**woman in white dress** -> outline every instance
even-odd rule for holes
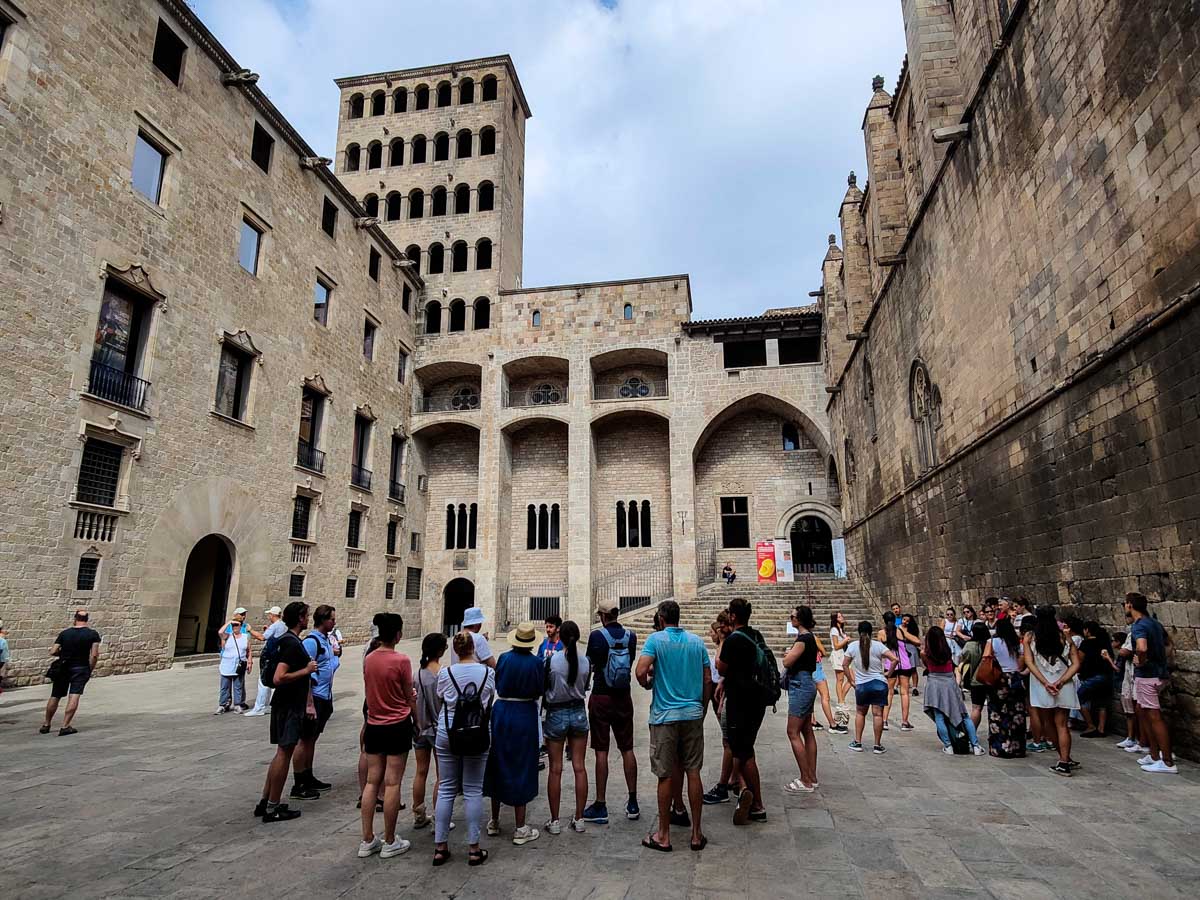
[[[1071,735],[1069,725],[1070,710],[1078,710],[1079,706],[1073,678],[1079,669],[1081,661],[1078,649],[1071,640],[1064,637],[1059,627],[1053,607],[1045,606],[1037,610],[1033,639],[1024,645],[1025,662],[1030,674],[1030,701],[1032,706],[1044,711],[1042,715],[1043,728],[1057,734],[1058,761],[1050,770],[1056,774],[1069,777],[1078,765],[1071,758]]]
[[[836,682],[835,686],[839,716],[839,724],[842,724],[841,716],[844,712],[848,721],[848,712],[845,706],[845,699],[852,687],[850,680],[844,670],[845,649],[853,639],[845,633],[845,618],[842,612],[833,612],[831,616],[829,633],[830,639],[830,659],[835,675]]]

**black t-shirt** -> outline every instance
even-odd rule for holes
[[[804,645],[802,654],[789,670],[790,675],[800,672],[814,672],[816,668],[818,651],[814,635],[810,632],[797,634],[795,642]]]
[[[599,695],[630,694],[630,688],[618,689],[610,688],[606,681],[604,670],[609,658],[609,644],[599,629],[591,631],[586,650],[586,656],[590,662],[593,679],[592,692]],[[621,640],[624,635],[628,637],[631,668],[631,684],[633,676],[632,668],[636,668],[637,660],[636,650],[637,646],[635,633],[616,622],[603,626],[614,640]]]
[[[278,663],[287,665],[287,672],[294,672],[304,669],[311,660],[300,639],[290,631],[280,638],[278,653]],[[271,701],[272,706],[291,707],[302,709],[306,706],[310,679],[300,678],[286,683],[276,688]]]
[[[1079,648],[1081,656],[1081,665],[1078,677],[1083,680],[1112,671],[1108,664],[1102,657],[1102,652],[1107,649],[1104,642],[1097,638],[1085,638]]]
[[[59,658],[68,666],[88,665],[91,648],[102,641],[100,634],[90,627],[73,627],[63,630],[58,636],[55,642],[60,648]]]
[[[723,676],[723,682],[727,696],[736,697],[752,686],[754,666],[757,658],[757,645],[762,640],[760,632],[747,625],[740,627],[724,639],[721,645],[719,660],[725,664],[727,668]]]

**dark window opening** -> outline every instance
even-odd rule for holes
[[[122,446],[94,439],[88,438],[84,445],[80,465],[75,499],[79,502],[108,507],[114,507],[116,499],[123,451]]]
[[[452,250],[452,268],[453,272],[463,272],[467,271],[467,243],[459,241],[454,244]]]
[[[135,141],[135,147],[132,166],[132,184],[135,189],[154,204],[158,204],[161,198],[163,179],[167,154],[150,140],[144,133],[139,131]]]
[[[442,82],[437,87],[436,99],[438,108],[446,107],[451,105],[451,96],[452,98],[451,85],[447,82]]]
[[[364,321],[363,344],[363,352],[364,358],[368,361],[372,361],[377,331],[377,324],[368,318]]]
[[[456,299],[450,303],[449,310],[449,317],[448,332],[458,332],[465,331],[466,327],[466,305],[464,301],[460,299]]]
[[[385,585],[385,600],[393,600],[395,593],[395,583],[389,579]]]
[[[788,451],[794,451],[801,448],[799,430],[795,424],[786,421],[781,427],[783,450]]]
[[[402,198],[399,193],[393,192],[387,195],[385,216],[387,221],[396,221],[400,219],[401,213]]]
[[[407,112],[407,101],[408,97],[407,90],[402,87],[396,89],[393,95],[393,113],[399,113]]]
[[[641,515],[640,530],[643,547],[652,547],[651,532],[651,510],[650,501],[642,501],[641,510]]]
[[[627,523],[625,504],[623,501],[618,501],[616,505],[616,526],[617,548],[624,548],[628,546]]]
[[[447,215],[447,205],[448,191],[443,187],[436,187],[431,193],[431,208],[430,215],[434,217]]]
[[[362,118],[364,114],[364,108],[365,102],[362,94],[353,94],[349,101],[349,119],[356,119]]]
[[[762,366],[766,366],[766,344],[764,340],[725,342],[723,346],[724,368],[736,368]]]
[[[269,172],[273,153],[274,139],[259,123],[255,121],[252,140],[251,159],[263,172]]]
[[[468,130],[460,130],[457,135],[457,146],[456,150],[457,158],[470,158],[472,155],[472,133]]]
[[[402,310],[406,313],[410,313],[411,305],[412,292],[409,285],[405,284],[402,291]]]
[[[398,355],[397,380],[402,385],[406,380],[406,372],[408,360],[408,353],[404,350],[400,348]]]
[[[486,297],[478,297],[474,303],[474,320],[473,324],[474,330],[487,330],[490,326],[490,300]]]
[[[389,166],[399,166],[403,165],[404,151],[404,142],[402,138],[396,138],[390,143],[389,158]]]
[[[370,170],[382,168],[382,144],[378,142],[372,142],[368,147],[368,151],[367,168]]]
[[[345,153],[345,170],[351,172],[355,172],[359,170],[361,161],[361,150],[358,144],[352,144],[347,146]]]
[[[460,215],[469,213],[470,209],[470,189],[468,185],[462,184],[455,187],[454,196],[455,214]]]
[[[361,549],[362,513],[358,510],[351,510],[348,518],[347,547],[355,549]]]
[[[369,277],[373,280],[378,281],[380,276],[380,269],[381,255],[376,249],[372,247],[369,252],[369,260],[368,271]]]
[[[779,361],[781,365],[820,362],[820,346],[821,340],[819,336],[804,337],[780,338],[778,342],[779,352]]]
[[[495,131],[492,127],[488,127],[481,130],[480,135],[480,155],[494,155],[496,144]]]
[[[428,302],[425,309],[425,334],[435,334],[440,333],[441,327],[441,306],[438,301],[434,300]]]
[[[291,598],[298,598],[303,597],[304,591],[305,577],[304,573],[290,573],[288,596]]]
[[[728,549],[748,549],[750,545],[750,531],[748,509],[748,497],[724,497],[720,499],[721,527],[721,537],[722,547]]]
[[[216,411],[223,415],[240,421],[245,419],[253,358],[249,355],[233,348],[227,343],[222,345],[220,358],[215,403]]]
[[[375,194],[369,194],[363,198],[363,203],[364,211],[367,217],[378,217],[379,213],[379,197]]]
[[[386,107],[386,94],[382,91],[377,91],[372,95],[371,102],[371,116],[377,116],[385,115]]]
[[[426,162],[426,137],[419,135],[413,138],[411,144],[411,151],[410,155],[412,164],[422,164]]]
[[[298,494],[294,499],[294,504],[291,537],[295,539],[305,540],[309,539],[311,509],[312,501],[310,497]]]
[[[319,279],[315,282],[314,293],[314,304],[313,317],[315,321],[322,325],[328,326],[328,317],[330,298],[332,288]]]
[[[366,467],[370,447],[371,421],[364,416],[356,413],[354,425],[352,449],[352,479],[356,485],[369,489],[370,485],[370,472]]]
[[[477,504],[473,503],[469,507],[468,536],[467,541],[468,545],[468,549],[476,549],[477,535],[477,517],[478,509]]]
[[[534,504],[527,505],[526,546],[527,550],[533,550],[537,549],[537,512]]]
[[[305,387],[302,392],[302,400],[298,439],[298,465],[318,471],[323,471],[324,461],[324,454],[319,451],[320,440],[325,404],[325,396]]]
[[[420,587],[422,575],[422,570],[419,568],[408,567],[406,571],[406,577],[405,598],[411,600],[416,600],[420,598]]]
[[[83,591],[91,591],[95,589],[100,559],[96,557],[81,557],[78,566],[76,584],[76,590]]]
[[[487,239],[481,239],[476,247],[476,270],[483,270],[492,268],[492,242]]]
[[[331,237],[335,236],[338,213],[338,209],[336,205],[327,198],[324,198],[322,212],[322,230]]]
[[[409,199],[409,219],[419,219],[424,217],[424,192],[418,189],[411,192]]]
[[[414,263],[412,267],[414,274],[420,275],[420,264],[421,252],[419,246],[415,245],[411,245],[406,248],[405,253],[406,258]]]
[[[482,101],[492,101],[497,99],[497,79],[493,76],[485,76],[482,81]]]
[[[353,577],[349,577],[346,581],[345,590],[345,599],[354,599],[356,595],[357,583],[357,579]]]
[[[428,253],[428,274],[442,274],[444,271],[444,247],[439,243],[435,243],[430,245]]]
[[[158,23],[153,52],[153,64],[176,85],[180,83],[184,58],[187,46],[161,18]],[[0,15],[0,46],[2,46],[4,34],[9,23]]]
[[[448,134],[444,133],[438,133],[434,139],[434,161],[445,161],[449,159],[450,138]]]
[[[477,195],[477,212],[490,211],[494,209],[494,186],[489,182],[485,182],[480,184]]]
[[[429,109],[429,88],[425,84],[417,87],[415,91],[416,107],[417,111]]]
[[[474,83],[472,79],[468,78],[464,78],[460,83],[459,88],[459,101],[460,105],[466,105],[474,102]]]
[[[396,555],[398,535],[398,527],[399,523],[395,520],[390,520],[387,525],[386,544],[386,551],[387,555]]]
[[[638,513],[638,501],[634,500],[629,502],[627,509],[628,522],[627,529],[628,546],[632,548],[640,547],[640,521]]]

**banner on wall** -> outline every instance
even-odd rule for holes
[[[757,579],[759,583],[776,583],[775,546],[774,541],[758,541],[756,547]]]
[[[774,544],[774,554],[776,573],[776,581],[781,582],[794,582],[794,569],[791,544],[789,539],[775,539]]]
[[[835,577],[844,579],[848,577],[845,547],[845,542],[844,538],[836,538],[831,541],[831,545],[833,560],[833,565]]]

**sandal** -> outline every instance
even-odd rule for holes
[[[51,729],[49,725],[44,725],[39,728],[38,733],[41,734],[48,734]]]
[[[708,841],[706,836],[702,835],[700,840],[698,843],[693,841],[689,843],[690,849],[695,852],[701,852],[707,845]]]
[[[784,787],[786,792],[792,794],[804,794],[811,793],[815,790],[815,786],[811,786],[805,785],[801,779],[797,778]]]
[[[643,847],[661,852],[672,852],[673,848],[670,844],[665,845],[658,843],[652,832],[646,836],[641,842]]]
[[[469,851],[468,856],[468,865],[473,867],[482,865],[487,861],[489,854],[488,850],[482,848],[476,851]]]
[[[435,851],[432,863],[435,867],[443,865],[450,860],[451,854],[448,848],[435,848]]]

